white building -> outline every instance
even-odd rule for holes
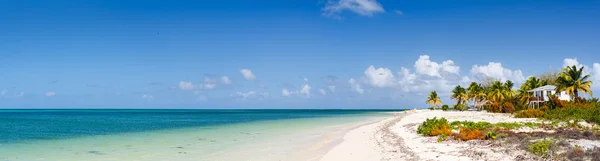
[[[532,107],[539,107],[539,103],[549,101],[549,96],[553,95],[557,95],[559,99],[560,100],[571,101],[571,97],[564,91],[561,92],[557,94],[556,91],[556,86],[551,85],[548,85],[540,87],[527,91],[533,93],[533,97],[530,98],[529,102],[529,106]]]

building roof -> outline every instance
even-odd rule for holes
[[[527,91],[530,92],[545,91],[552,91],[556,90],[556,86],[550,85],[546,85],[541,87],[540,87]]]

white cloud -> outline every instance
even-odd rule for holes
[[[243,75],[244,79],[248,80],[252,80],[256,79],[256,77],[252,72],[250,69],[242,69],[241,68],[240,73]]]
[[[46,91],[45,96],[50,97],[56,96],[56,92],[47,92]]]
[[[595,89],[600,89],[600,63],[594,63],[593,66],[592,80],[593,82],[592,87]]]
[[[282,95],[284,96],[299,95],[303,95],[309,97],[310,97],[310,91],[311,87],[307,84],[304,84],[299,91],[291,91],[285,88],[282,89]]]
[[[371,66],[366,69],[364,73],[367,79],[369,84],[375,87],[388,87],[393,86],[396,82],[396,80],[390,69],[386,68],[377,68],[376,70],[374,66]]]
[[[310,97],[310,91],[311,87],[307,84],[304,84],[301,89],[300,88],[299,94],[305,95],[309,97]]]
[[[394,12],[399,15],[404,15],[403,11],[399,10],[395,10]]]
[[[250,96],[256,94],[256,92],[254,91],[250,91],[245,93],[243,92],[238,92],[234,95],[239,98],[245,99]]]
[[[16,97],[24,97],[25,93],[26,92],[20,92],[16,94]]]
[[[600,63],[594,63],[593,66],[593,71],[594,71],[592,75],[592,77],[594,77],[597,79],[594,79],[600,81]],[[599,81],[598,83],[600,83]]]
[[[361,88],[360,84],[355,80],[356,79],[350,78],[348,82],[352,90],[360,94],[363,94],[364,92],[365,91]]]
[[[222,76],[221,79],[221,83],[224,84],[228,85],[232,83],[230,79],[226,76]]]
[[[563,62],[563,67],[571,66],[575,65],[579,67],[580,65],[577,59],[575,58],[565,58]]]
[[[453,61],[451,60],[447,60],[443,62],[440,64],[431,61],[429,56],[427,55],[421,55],[414,65],[416,72],[416,73],[421,74],[437,77],[442,77],[442,73],[446,73],[459,74],[459,67],[455,65]]]
[[[147,100],[152,100],[155,98],[153,96],[148,94],[144,94],[144,96],[143,94],[141,98]]]
[[[282,88],[282,95],[285,96],[290,96],[292,94],[289,90],[284,88],[283,90]]]
[[[204,82],[203,88],[206,89],[212,89],[216,87],[216,83],[217,81],[208,77],[205,77]]]
[[[348,10],[360,15],[365,16],[371,16],[377,13],[381,13],[385,11],[381,4],[380,4],[375,0],[328,0],[325,6],[322,10],[324,16],[335,18],[342,18],[338,15],[343,11]]]
[[[183,90],[193,90],[199,88],[201,88],[201,84],[200,86],[195,85],[190,81],[180,81],[179,86],[180,89]]]
[[[306,82],[308,82],[308,78],[304,77],[303,80]]]
[[[326,87],[328,87],[328,88],[332,93],[335,92],[336,86],[332,85],[330,85]]]
[[[512,70],[504,68],[501,63],[491,62],[487,65],[483,66],[473,65],[471,72],[477,79],[483,80],[488,78],[492,78],[497,79],[501,81],[511,80],[511,81],[519,83],[524,81],[525,78],[523,76],[521,70]]]
[[[8,91],[9,90],[4,90],[6,89],[0,91],[0,96],[4,96]]]
[[[319,91],[321,95],[326,95],[327,94],[326,90],[322,89],[319,90]]]

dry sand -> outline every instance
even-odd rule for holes
[[[368,161],[391,160],[512,160],[519,155],[525,155],[526,152],[522,150],[500,151],[491,147],[489,142],[481,141],[469,141],[465,142],[453,141],[445,141],[441,143],[437,143],[437,137],[425,137],[416,133],[417,126],[428,118],[438,117],[444,117],[450,121],[486,121],[491,123],[504,122],[539,122],[535,119],[527,119],[513,118],[508,114],[495,114],[484,112],[476,112],[472,111],[462,112],[453,112],[422,110],[413,110],[394,118],[386,119],[376,123],[363,126],[348,132],[343,138],[343,142],[331,149],[321,159],[321,161]]]

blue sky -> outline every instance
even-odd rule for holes
[[[24,0],[0,2],[0,102],[0,108],[418,108],[425,107],[425,94],[435,89],[442,94],[444,103],[453,104],[447,94],[453,86],[475,81],[484,76],[521,82],[529,76],[549,71],[558,71],[562,66],[574,64],[586,67],[586,72],[593,75],[594,91],[600,91],[600,18],[600,1],[485,1],[377,0],[296,0],[172,1],[35,1]]]

